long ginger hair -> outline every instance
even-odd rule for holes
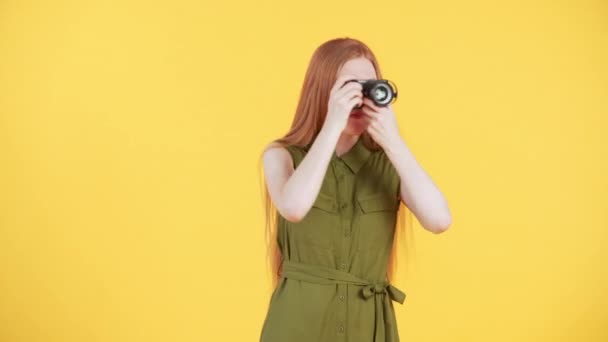
[[[333,39],[325,42],[315,50],[308,65],[296,110],[290,130],[283,137],[273,140],[262,152],[258,165],[261,169],[264,152],[271,147],[292,145],[304,146],[314,141],[324,122],[328,107],[330,91],[337,78],[337,74],[344,63],[351,59],[361,57],[367,58],[373,65],[378,79],[383,78],[376,58],[367,45],[356,39],[346,37]],[[282,260],[282,255],[277,243],[278,212],[271,199],[266,184],[265,179],[262,175],[261,180],[265,213],[265,227],[266,261],[271,270],[271,279],[272,289],[276,288],[280,275],[280,268]],[[398,243],[399,237],[410,237],[413,243],[413,238],[411,226],[411,211],[400,201],[396,226],[394,232],[394,238],[387,271],[387,280],[392,281],[395,277],[397,267]],[[372,151],[382,149],[367,132],[363,132],[360,138],[365,146]],[[406,255],[410,254],[406,244]],[[406,234],[406,226],[410,232]]]

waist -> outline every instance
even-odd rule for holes
[[[312,283],[323,284],[348,284],[362,287],[361,291],[365,299],[375,294],[387,294],[392,299],[402,304],[405,300],[406,294],[386,280],[382,281],[373,281],[365,279],[355,274],[326,266],[297,262],[285,259],[282,263],[282,268],[281,277],[301,280]]]
[[[373,298],[375,319],[374,320],[374,342],[398,342],[399,340],[396,319],[389,300],[393,300],[403,304],[406,296],[405,293],[385,280],[383,281],[371,281],[363,278],[352,273],[321,265],[316,265],[285,260],[282,262],[282,268],[281,277],[293,279],[319,284],[347,284],[361,287],[361,293],[364,301]]]

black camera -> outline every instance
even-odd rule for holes
[[[350,80],[346,82],[359,82],[362,86],[362,90],[363,96],[371,99],[377,106],[382,107],[386,106],[391,103],[395,101],[397,97],[397,88],[395,84],[391,81],[384,79],[377,80],[373,79],[367,80]],[[364,105],[362,105],[354,108],[360,108]]]

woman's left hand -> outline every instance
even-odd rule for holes
[[[372,100],[364,96],[363,101],[364,105],[361,110],[368,116],[369,124],[367,131],[378,144],[386,151],[391,146],[398,143],[401,139],[395,113],[393,112],[391,104],[384,107],[380,107],[374,104]]]

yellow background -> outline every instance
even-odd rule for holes
[[[286,132],[291,122],[307,63],[316,46],[331,38],[345,36],[361,39],[377,54],[384,76],[397,84],[400,96],[394,106],[403,136],[416,157],[444,193],[452,210],[453,224],[448,232],[435,236],[414,223],[415,252],[410,271],[401,273],[396,285],[408,293],[404,305],[395,304],[402,341],[608,341],[608,164],[607,157],[608,71],[608,4],[604,1],[271,1],[51,1],[3,1],[0,7],[0,340],[4,342],[39,341],[257,341],[269,297],[269,278],[265,267],[259,159],[264,144]]]

